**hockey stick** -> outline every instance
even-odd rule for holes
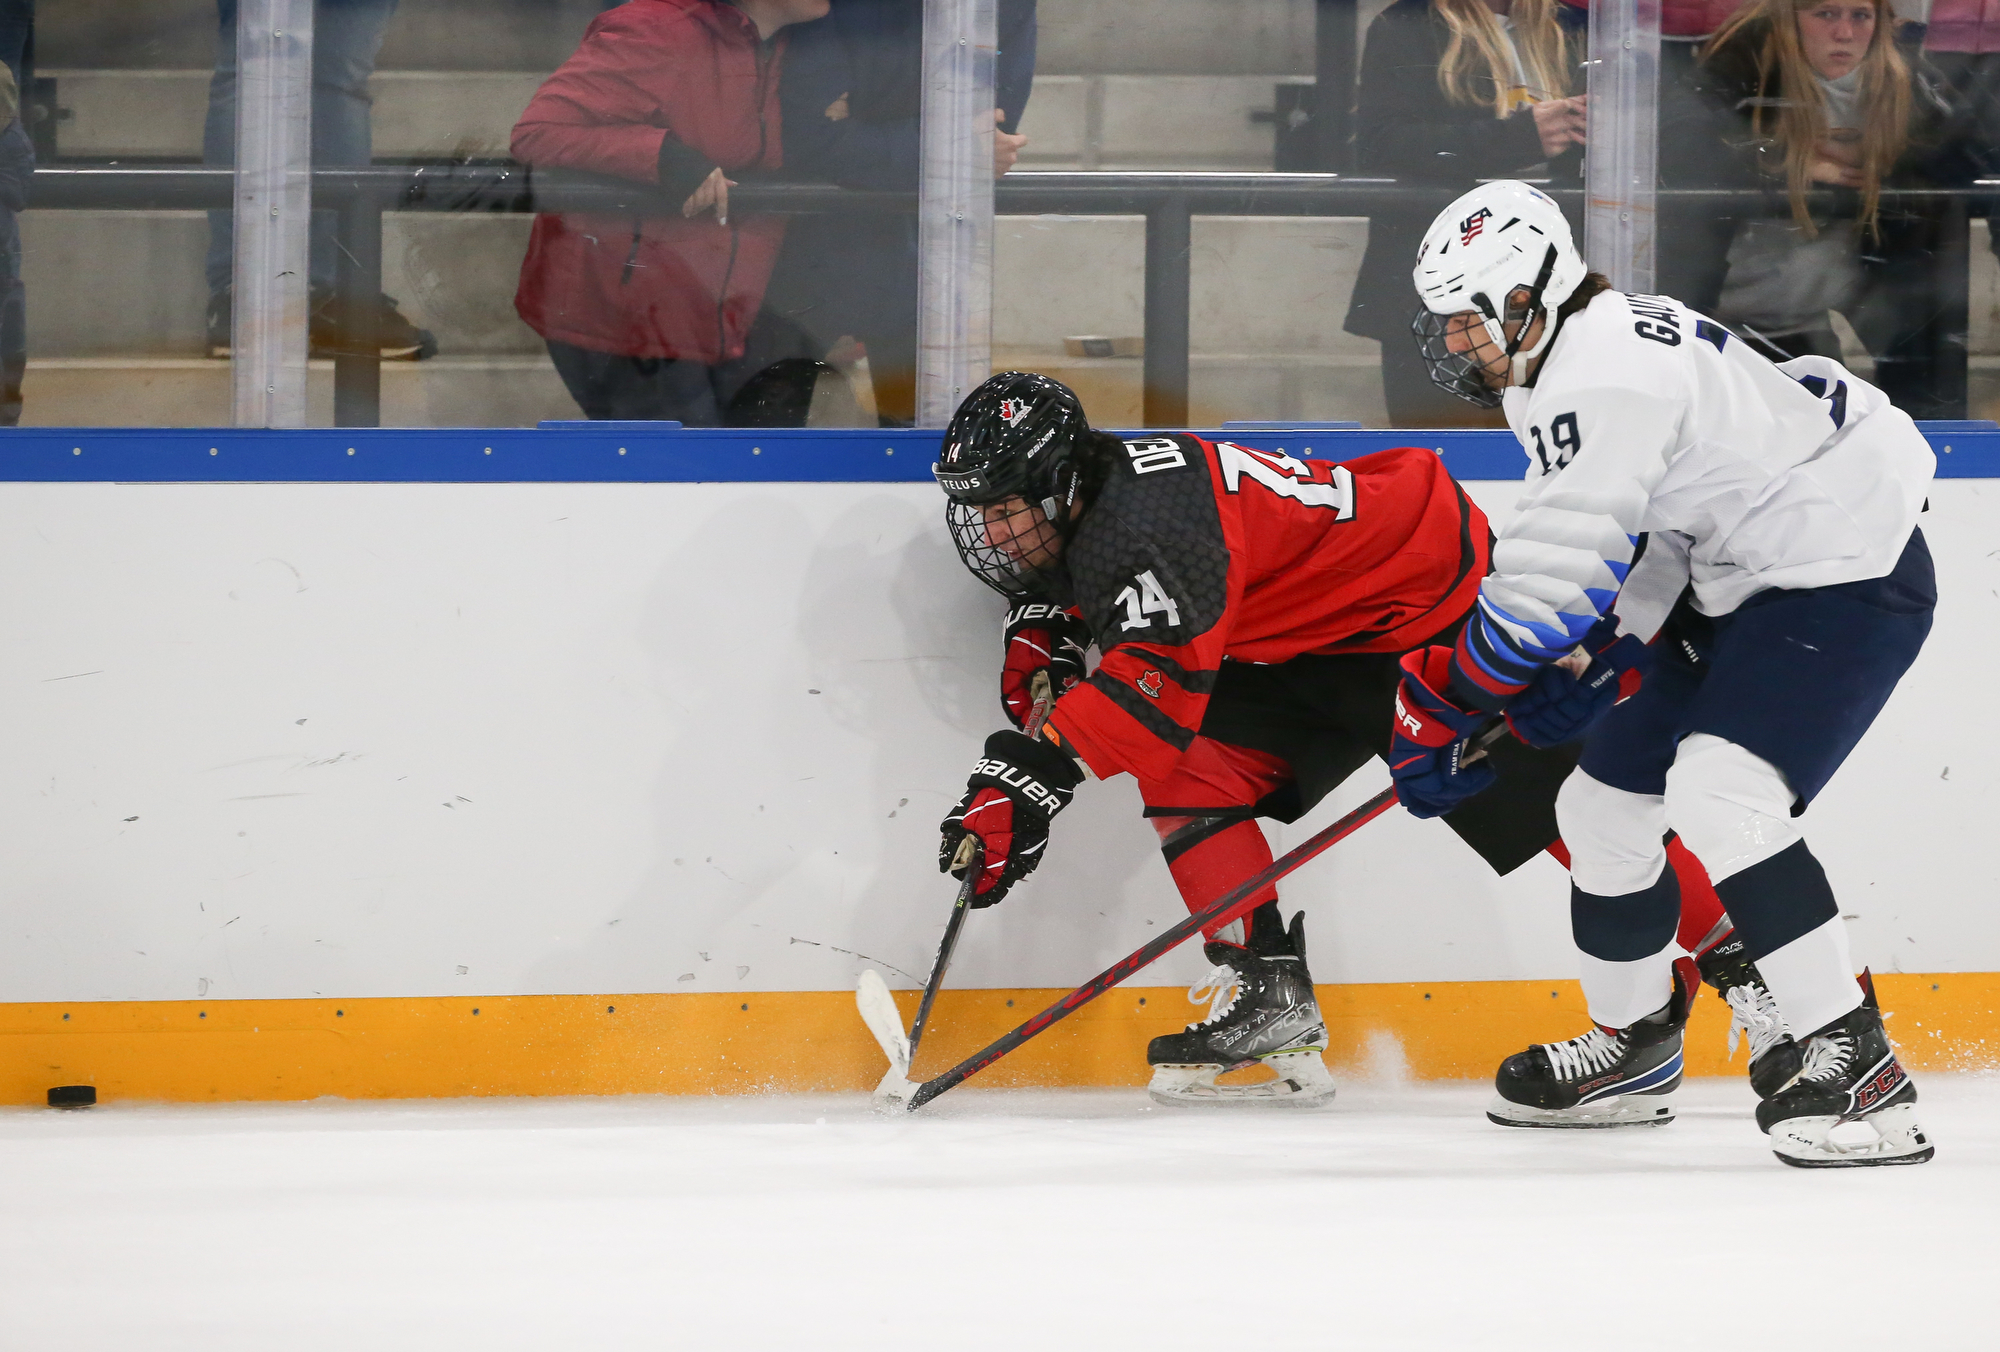
[[[981,869],[982,853],[977,835],[967,833],[954,856],[952,865],[965,871],[908,1037],[902,1034],[900,1016],[879,974],[871,969],[863,972],[857,986],[857,1008],[892,1065],[875,1091],[877,1097],[895,1101],[906,1097],[917,1088],[907,1078],[933,1005],[956,948]],[[1022,730],[1029,736],[1037,735],[1055,700],[1046,669],[1036,672],[1030,687],[1034,703]]]
[[[981,849],[977,836],[968,833],[953,860],[954,867],[964,866],[965,877],[955,899],[939,949],[921,999],[909,1036],[910,1059],[913,1063],[927,1025],[931,1009],[953,956],[983,862]],[[1030,687],[1034,704],[1023,726],[1023,733],[1031,739],[1037,735],[1053,704],[1054,697],[1047,669],[1036,672]]]
[[[1387,811],[1397,800],[1392,784],[1202,910],[1192,914],[954,1068],[917,1086],[908,1106],[912,1112],[987,1067],[1140,970],[1207,926],[1226,924],[1253,909],[1253,900],[1259,893]],[[1497,721],[1471,739],[1471,752],[1460,763],[1469,763],[1507,733],[1504,721]]]

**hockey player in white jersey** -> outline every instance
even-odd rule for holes
[[[1936,597],[1931,561],[1917,521],[1936,462],[1923,436],[1881,392],[1825,357],[1771,364],[1717,324],[1669,298],[1621,294],[1587,268],[1555,203],[1525,183],[1493,182],[1447,207],[1422,241],[1414,278],[1424,305],[1413,326],[1439,384],[1479,405],[1500,405],[1531,460],[1517,518],[1499,535],[1477,613],[1453,647],[1406,656],[1393,771],[1412,812],[1437,812],[1493,782],[1489,768],[1459,761],[1469,735],[1496,712],[1535,745],[1584,737],[1582,760],[1558,796],[1558,823],[1572,853],[1572,920],[1594,1029],[1581,1037],[1531,1048],[1502,1065],[1492,1118],[1510,1125],[1601,1125],[1646,1120],[1646,1101],[1678,1087],[1689,989],[1675,974],[1675,886],[1661,838],[1671,828],[1706,866],[1743,942],[1738,967],[1769,990],[1753,1073],[1759,1122],[1783,1162],[1808,1167],[1922,1163],[1934,1153],[1915,1116],[1916,1090],[1888,1043],[1866,972],[1857,983],[1834,894],[1795,821],[1857,743],[1925,641]],[[1581,676],[1556,661],[1581,649],[1590,662]]]

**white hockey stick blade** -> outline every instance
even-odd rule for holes
[[[907,1076],[910,1059],[909,1042],[898,1010],[884,981],[874,969],[862,971],[857,984],[856,1000],[859,1013],[891,1064],[891,1077],[902,1079]]]

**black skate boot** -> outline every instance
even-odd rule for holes
[[[1305,959],[1302,913],[1295,915],[1288,933],[1273,923],[1269,937],[1252,925],[1249,948],[1211,942],[1204,950],[1215,967],[1189,991],[1190,1001],[1212,1000],[1210,1016],[1180,1033],[1155,1037],[1147,1050],[1153,1073],[1148,1089],[1151,1098],[1166,1104],[1214,1104],[1245,1101],[1281,1101],[1305,1107],[1330,1101],[1336,1089],[1322,1058],[1328,1042]],[[1217,1085],[1218,1075],[1262,1063],[1276,1072],[1274,1080],[1242,1085]]]
[[[1696,959],[1703,980],[1715,988],[1732,1010],[1728,1042],[1732,1059],[1741,1038],[1747,1036],[1749,1047],[1749,1080],[1759,1099],[1768,1099],[1790,1085],[1799,1073],[1803,1055],[1754,963],[1748,957],[1742,939],[1733,933]]]
[[[1935,1151],[1915,1117],[1916,1088],[1897,1059],[1884,1030],[1869,972],[1860,977],[1865,999],[1859,1007],[1808,1036],[1802,1044],[1802,1067],[1791,1085],[1757,1106],[1757,1120],[1781,1162],[1804,1169],[1915,1164],[1930,1161]]]
[[[1516,1127],[1589,1128],[1668,1124],[1673,1120],[1672,1096],[1681,1083],[1683,1070],[1683,1033],[1696,987],[1683,962],[1675,964],[1673,997],[1658,1011],[1619,1031],[1596,1026],[1584,1035],[1554,1044],[1541,1044],[1506,1059],[1496,1075],[1497,1095],[1486,1113],[1491,1122]]]

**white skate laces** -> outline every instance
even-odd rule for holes
[[[1802,1068],[1797,1079],[1813,1081],[1837,1078],[1844,1070],[1856,1047],[1855,1039],[1843,1032],[1815,1036],[1809,1039],[1804,1048]]]
[[[1766,989],[1758,985],[1732,986],[1723,996],[1731,1011],[1731,1023],[1728,1034],[1728,1050],[1732,1060],[1743,1036],[1748,1035],[1750,1061],[1754,1063],[1768,1051],[1782,1043],[1787,1035],[1787,1026],[1775,1000]]]
[[[1607,1034],[1600,1028],[1594,1027],[1584,1035],[1557,1043],[1541,1044],[1558,1078],[1572,1082],[1605,1071],[1615,1064],[1622,1052],[1622,1035]]]
[[[1210,1011],[1204,1019],[1189,1027],[1204,1027],[1220,1020],[1231,1012],[1243,987],[1236,970],[1225,962],[1213,966],[1208,973],[1188,989],[1188,1001],[1198,1005],[1204,1000],[1210,1001]]]

